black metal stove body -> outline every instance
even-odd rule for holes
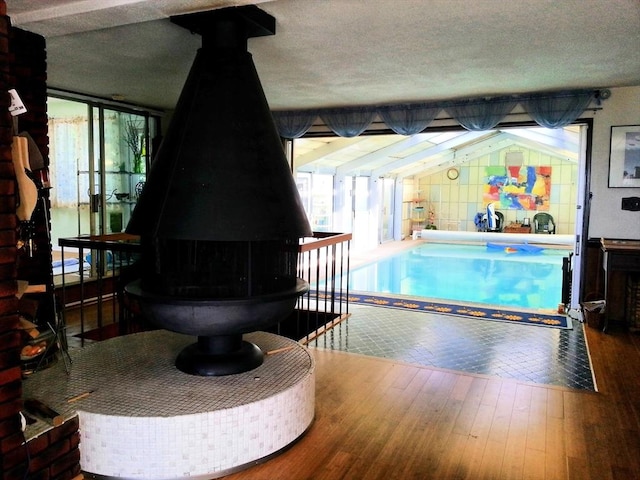
[[[203,36],[202,43],[180,97],[168,131],[150,169],[146,183],[126,231],[141,236],[141,278],[125,287],[128,293],[137,298],[149,320],[160,327],[198,337],[198,342],[186,348],[176,359],[177,368],[198,375],[226,375],[253,369],[262,363],[263,355],[257,346],[242,341],[242,334],[272,325],[292,312],[298,297],[308,289],[308,284],[296,276],[299,239],[312,233],[247,45],[247,38],[275,34],[275,19],[252,5],[173,17],[171,21]]]

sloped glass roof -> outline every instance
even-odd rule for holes
[[[347,176],[366,176],[400,178],[433,173],[457,166],[491,152],[513,146],[541,151],[548,155],[577,163],[579,148],[579,126],[572,125],[561,129],[548,129],[541,127],[502,128],[479,132],[460,130],[429,132],[408,137],[392,134],[363,135],[353,138],[331,137],[315,137],[296,139],[294,166],[297,172],[309,172]]]

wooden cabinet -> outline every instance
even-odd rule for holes
[[[614,291],[611,287],[614,274],[621,273],[626,276],[625,280],[626,286],[624,296],[622,300],[624,308],[624,317],[623,321],[626,325],[635,329],[639,327],[638,292],[637,277],[640,272],[640,241],[634,240],[607,239],[601,238],[602,268],[604,272],[604,297],[607,307],[605,330],[611,318],[611,307]]]

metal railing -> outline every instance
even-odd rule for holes
[[[297,275],[309,283],[309,291],[298,298],[294,312],[269,330],[308,345],[313,341],[317,346],[319,336],[348,317],[348,293],[349,251],[352,234],[315,232],[312,237],[303,238],[300,244],[298,258]],[[80,336],[85,335],[85,306],[97,304],[97,325],[100,330],[109,323],[117,323],[119,335],[136,331],[127,310],[122,292],[123,274],[131,262],[131,258],[139,253],[139,239],[135,236],[123,234],[113,234],[100,236],[85,236],[60,239],[64,265],[64,246],[78,249],[82,266],[85,251],[90,251],[95,260],[87,272],[81,266],[78,275],[79,298],[73,303],[80,308]],[[111,319],[103,319],[103,300],[111,300],[111,309],[107,315]],[[63,307],[68,305],[66,292],[68,285],[62,283]],[[107,280],[111,282],[108,289],[104,286]],[[63,266],[63,279],[65,274]]]
[[[328,338],[322,335],[349,317],[348,306],[348,283],[350,242],[352,238],[352,234],[314,232],[312,237],[304,238],[300,244],[297,269],[297,276],[309,283],[309,290],[297,299],[295,310],[287,317],[274,326],[270,331],[306,344],[318,345],[322,336],[325,346]]]
[[[298,299],[296,310],[296,320],[304,333],[298,340],[305,344],[311,343],[318,344],[318,338],[325,332],[349,317],[348,292],[349,256],[352,233],[336,233],[314,232],[313,237],[304,239],[300,246],[298,261],[298,276],[309,283],[309,291]]]

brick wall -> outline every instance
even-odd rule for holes
[[[25,448],[19,415],[22,405],[22,374],[20,362],[21,337],[18,330],[18,301],[16,297],[16,279],[26,279],[32,284],[45,284],[48,290],[44,297],[42,310],[38,313],[50,321],[53,313],[51,270],[51,248],[49,238],[50,225],[47,220],[48,199],[47,192],[43,191],[33,218],[36,224],[36,252],[31,258],[17,252],[16,183],[11,154],[13,131],[13,121],[8,111],[10,100],[7,90],[16,87],[29,112],[19,117],[19,131],[28,131],[38,145],[47,165],[48,141],[46,107],[46,52],[44,38],[31,33],[11,28],[5,0],[0,0],[0,480],[23,480],[28,465],[28,479],[49,479],[70,480],[80,475],[78,419],[74,419],[29,441]]]
[[[8,472],[11,467],[13,453],[21,444],[20,420],[18,416],[21,406],[22,389],[21,385],[20,350],[20,337],[16,329],[18,321],[16,291],[16,251],[15,180],[11,155],[12,129],[12,120],[8,110],[10,99],[7,92],[12,82],[10,69],[11,57],[9,50],[9,36],[10,24],[6,14],[6,3],[0,0],[0,472]],[[7,473],[3,473],[4,478],[8,478]]]
[[[81,478],[79,463],[80,455],[78,447],[80,439],[78,428],[78,417],[66,422],[60,427],[54,428],[28,442],[28,446],[30,459],[28,480],[40,479],[45,480],[69,480]],[[23,444],[8,452],[3,458],[7,468],[2,476],[2,480],[23,480],[26,462],[24,457],[25,449]]]
[[[11,67],[15,83],[14,85],[27,109],[26,113],[17,116],[19,132],[26,132],[34,139],[42,158],[42,168],[32,165],[33,173],[36,177],[47,176],[41,173],[48,171],[48,134],[46,72],[46,47],[44,37],[15,28],[11,29],[9,46],[13,62]],[[48,188],[41,188],[39,192],[39,199],[32,217],[35,226],[33,251],[28,254],[21,250],[17,257],[17,279],[28,280],[31,285],[46,285],[48,294],[34,297],[38,304],[38,317],[54,325],[53,282],[51,266],[50,217],[48,213],[50,208]],[[47,327],[42,322],[39,327]]]

